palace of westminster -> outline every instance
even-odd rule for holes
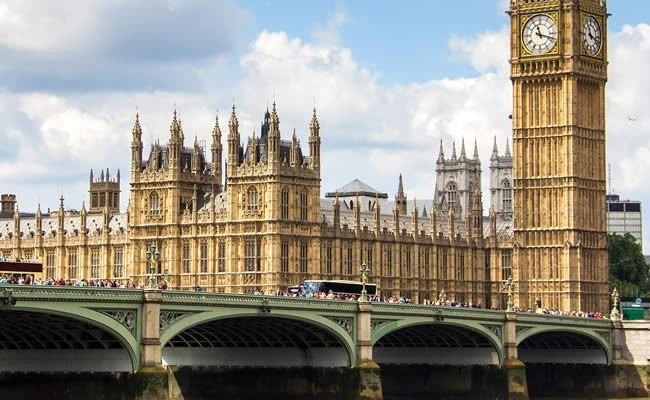
[[[471,157],[462,142],[459,153],[440,144],[432,202],[406,201],[401,174],[394,199],[357,180],[321,197],[321,131],[315,108],[309,127],[307,155],[294,134],[290,140],[282,139],[276,104],[264,116],[259,135],[242,142],[234,105],[228,122],[224,148],[218,119],[213,126],[210,162],[197,142],[186,148],[182,125],[174,111],[167,144],[154,143],[144,159],[141,127],[138,114],[131,132],[130,195],[126,212],[120,212],[120,175],[90,174],[88,208],[66,211],[62,197],[58,211],[19,213],[15,195],[3,195],[0,219],[0,256],[42,260],[45,277],[75,280],[126,279],[143,284],[147,274],[147,251],[154,245],[161,254],[157,272],[164,273],[171,288],[191,289],[197,285],[209,291],[240,293],[258,291],[273,293],[308,279],[358,280],[360,264],[368,264],[371,280],[385,296],[405,296],[417,301],[436,298],[442,289],[449,299],[488,306],[504,306],[504,280],[510,277],[514,280],[514,304],[528,308],[539,298],[544,307],[566,310],[606,310],[608,306],[608,277],[605,208],[605,158],[606,8],[602,0],[512,0],[510,6],[513,147],[499,153],[496,141],[490,159],[489,208],[482,204],[481,164],[475,143]]]

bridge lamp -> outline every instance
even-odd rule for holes
[[[367,300],[367,294],[366,285],[368,278],[368,274],[370,270],[365,263],[362,263],[361,266],[360,270],[359,270],[361,274],[362,288],[361,295],[359,301],[364,302],[368,301]]]
[[[157,268],[160,258],[160,254],[155,245],[152,244],[150,250],[146,252],[146,257],[149,268],[148,267],[149,277],[149,283],[148,287],[153,289],[157,288],[156,273]]]

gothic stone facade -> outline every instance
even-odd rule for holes
[[[230,292],[279,291],[308,279],[357,279],[360,264],[366,263],[384,295],[409,296],[417,301],[436,298],[443,288],[451,300],[503,306],[503,281],[510,276],[515,280],[515,304],[529,308],[538,297],[546,308],[607,310],[607,266],[605,214],[604,87],[606,76],[606,10],[600,0],[515,0],[511,1],[513,104],[513,157],[508,148],[502,157],[495,148],[490,161],[490,210],[486,218],[481,200],[480,167],[477,151],[468,159],[462,146],[460,157],[445,158],[442,148],[436,165],[437,181],[428,213],[405,198],[401,176],[394,203],[390,204],[385,195],[360,184],[348,185],[325,201],[320,198],[320,128],[315,111],[309,127],[309,154],[305,156],[295,135],[289,140],[281,140],[277,107],[266,113],[259,133],[242,142],[234,106],[228,125],[226,160],[223,156],[221,131],[217,120],[213,129],[210,164],[198,143],[186,148],[181,122],[174,113],[167,145],[153,144],[146,161],[143,157],[142,130],[138,116],[132,131],[130,200],[126,214],[113,211],[107,203],[98,211],[91,197],[91,212],[65,210],[62,199],[58,211],[22,215],[13,204],[4,207],[0,227],[0,255],[11,257],[39,258],[44,264],[44,275],[69,279],[129,279],[143,284],[147,276],[146,251],[153,245],[162,253],[158,272],[167,272],[170,287],[188,289],[198,285],[208,290]],[[115,192],[113,185],[97,184],[90,189],[99,198]],[[592,42],[599,34],[602,40],[596,48]]]

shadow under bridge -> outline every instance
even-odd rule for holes
[[[330,367],[351,366],[352,350],[349,340],[345,340],[335,327],[295,318],[275,316],[251,316],[232,316],[202,321],[179,330],[170,339],[163,343],[162,359],[164,364],[180,366],[295,367],[305,366],[320,367]]]

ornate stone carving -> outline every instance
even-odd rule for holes
[[[134,336],[136,335],[137,321],[136,319],[137,315],[137,310],[100,310],[100,312],[104,314],[109,316],[117,321],[129,330]]]

